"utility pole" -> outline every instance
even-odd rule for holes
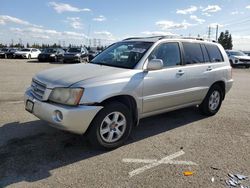
[[[218,41],[218,35],[219,25],[217,23],[216,30],[216,41]]]
[[[208,33],[208,38],[210,41],[211,35],[211,26],[209,24]]]

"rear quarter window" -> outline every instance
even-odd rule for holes
[[[211,44],[207,44],[205,45],[210,58],[210,61],[213,62],[223,62],[224,60],[220,51],[218,47],[218,46]]]

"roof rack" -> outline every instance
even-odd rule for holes
[[[216,40],[212,40],[207,38],[195,37],[190,37],[175,35],[161,35],[163,36],[158,36],[142,37],[132,37],[124,39],[123,41],[138,39],[155,39],[159,40],[164,39],[175,39],[173,38],[182,39],[189,39],[203,41],[208,41],[216,43],[218,42]]]
[[[176,36],[170,35],[159,35],[161,36],[157,36],[143,37],[132,37],[124,39],[123,41],[137,39],[156,39],[160,40],[166,38],[176,38]]]

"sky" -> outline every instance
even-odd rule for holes
[[[78,45],[89,45],[90,40],[92,45],[112,43],[128,37],[140,36],[167,35],[200,36],[208,39],[208,28],[211,27],[211,38],[215,40],[216,26],[219,25],[219,32],[229,30],[233,37],[233,44],[235,49],[244,50],[250,50],[250,0],[177,0],[173,1],[163,0],[128,0],[124,1],[118,0],[37,0],[1,0],[0,13],[0,43],[8,44],[21,42],[24,44],[43,43],[50,44],[55,43],[63,45],[73,44]]]

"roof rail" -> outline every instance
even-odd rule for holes
[[[159,40],[164,39],[171,39],[175,38],[180,39],[189,39],[203,41],[208,41],[216,43],[218,42],[216,40],[212,40],[207,38],[196,37],[192,37],[188,36],[189,37],[177,35],[160,35],[162,36],[158,36],[142,37],[132,37],[124,39],[123,41],[131,40],[136,39],[155,39]]]
[[[166,38],[174,38],[177,36],[169,35],[158,35],[160,36],[156,36],[142,37],[132,37],[124,39],[123,41],[137,39],[156,39],[160,40]]]

